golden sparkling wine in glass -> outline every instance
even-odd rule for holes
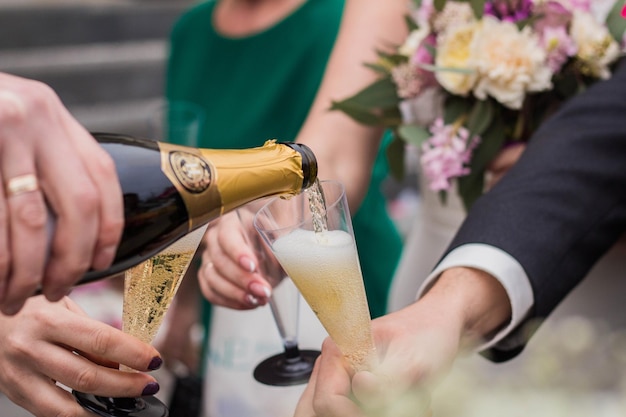
[[[147,343],[151,343],[159,329],[192,259],[206,228],[202,227],[179,240],[157,255],[126,271],[125,276],[122,331],[132,335]]]
[[[275,199],[260,212],[257,224],[258,229],[271,246],[273,252],[331,337],[356,371],[369,368],[375,352],[371,330],[371,320],[344,188],[339,182],[323,180],[320,184],[325,202],[320,204],[314,200],[317,185],[288,200]]]

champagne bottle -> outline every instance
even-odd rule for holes
[[[314,154],[304,145],[293,143],[280,143],[270,139],[261,147],[236,150],[199,149],[108,133],[92,133],[98,142],[113,157],[123,192],[125,222],[123,234],[112,266],[105,270],[89,270],[77,284],[82,284],[115,275],[130,268],[155,255],[185,235],[227,212],[259,198],[275,195],[294,195],[313,184],[317,177],[317,164]]]

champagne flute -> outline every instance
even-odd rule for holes
[[[316,185],[289,199],[273,198],[258,211],[254,220],[256,229],[270,247],[272,252],[289,275],[328,333],[355,370],[367,369],[371,366],[375,351],[371,330],[371,322],[344,185],[336,181],[319,181]]]
[[[125,272],[123,315],[123,331],[136,337],[146,343],[152,342],[174,297],[206,230],[206,226],[196,230],[182,238],[157,255]],[[74,396],[83,407],[102,417],[167,417],[169,412],[166,406],[156,397],[148,396],[133,398],[113,398],[73,391]],[[121,366],[120,370],[134,372],[133,369]]]
[[[310,377],[315,360],[320,354],[320,350],[300,350],[298,343],[299,313],[301,296],[297,288],[273,255],[253,226],[254,207],[258,207],[259,203],[251,203],[247,208],[237,209],[237,214],[246,234],[246,239],[248,243],[254,250],[259,261],[259,270],[273,288],[272,294],[269,300],[269,305],[283,345],[283,351],[265,359],[256,366],[253,373],[254,379],[261,383],[272,386],[289,386],[307,383]]]

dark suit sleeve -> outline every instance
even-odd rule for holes
[[[557,305],[585,276],[595,263],[616,241],[626,228],[626,65],[622,64],[609,80],[599,82],[567,103],[537,131],[521,159],[492,190],[477,201],[447,251],[468,243],[483,243],[502,249],[520,262],[530,280],[534,296],[534,306],[528,319],[539,319],[547,317]],[[510,351],[494,349],[490,352],[494,361],[506,360],[521,352],[523,345]]]

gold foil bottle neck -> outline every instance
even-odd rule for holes
[[[294,146],[297,150],[287,145],[279,143],[275,140],[269,140],[261,147],[234,150],[198,149],[164,143],[160,143],[162,168],[181,196],[187,208],[190,220],[190,231],[227,212],[259,198],[276,195],[295,195],[315,181],[317,174],[317,164],[311,151],[303,145]]]

